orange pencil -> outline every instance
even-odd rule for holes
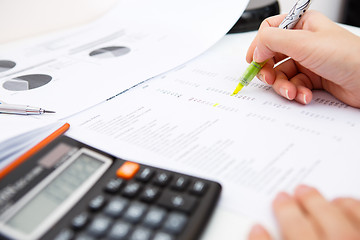
[[[0,179],[1,179],[11,172],[14,169],[27,159],[29,158],[58,137],[68,130],[70,126],[68,123],[66,123],[63,125],[58,129],[44,139],[29,150],[12,162],[0,171]]]

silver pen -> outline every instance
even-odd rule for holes
[[[24,105],[12,104],[1,103],[0,106],[0,113],[14,114],[29,115],[38,115],[46,113],[56,113],[53,111],[45,110],[41,108],[37,107],[33,107],[28,105]]]
[[[292,29],[297,23],[310,6],[311,2],[311,0],[298,0],[291,10],[290,10],[288,14],[284,19],[279,26],[279,28],[284,29]]]

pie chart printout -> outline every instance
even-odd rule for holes
[[[16,65],[16,63],[12,61],[6,60],[0,60],[0,72],[3,72],[11,69],[15,67]]]
[[[42,74],[33,74],[29,75],[25,75],[11,79],[6,81],[2,84],[3,88],[4,88],[11,91],[22,91],[29,90],[41,87],[49,83],[52,79],[52,77],[48,75]]]
[[[91,52],[90,52],[89,56],[96,58],[102,59],[111,58],[122,56],[130,52],[130,48],[122,46],[111,46],[109,47],[108,47],[97,49]]]

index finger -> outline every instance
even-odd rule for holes
[[[283,15],[278,15],[266,18],[261,24],[258,30],[258,31],[260,31],[265,28],[272,27],[278,27],[283,20],[285,18],[286,14],[281,14]],[[258,32],[256,36],[250,45],[247,52],[246,59],[249,64],[253,59],[253,53],[258,41],[259,36],[259,32]]]
[[[359,236],[358,233],[347,217],[337,208],[332,204],[325,199],[316,189],[303,185],[301,185],[296,188],[295,193],[295,197],[306,212],[310,216],[315,220],[319,227],[321,232],[325,235],[326,239],[357,239],[353,236]]]
[[[275,56],[287,56],[291,57],[296,61],[302,62],[306,59],[310,58],[310,55],[323,46],[320,42],[325,40],[324,36],[315,33],[321,27],[325,32],[327,28],[334,28],[334,23],[319,12],[313,11],[308,11],[300,20],[294,28],[290,30],[282,29],[271,26],[276,26],[282,18],[278,16],[266,19],[255,38],[247,55],[247,61],[251,60],[251,53],[253,53],[254,60],[258,62],[262,62]],[[318,44],[313,44],[315,39]],[[276,58],[274,62],[278,62]]]
[[[312,225],[311,222],[304,213],[299,205],[294,198],[286,193],[279,193],[275,199],[273,203],[274,212],[280,228],[282,236],[285,240],[289,239],[294,240],[304,240],[302,239],[310,240],[314,240],[318,239],[315,230]]]
[[[359,229],[359,233],[360,231],[360,201],[355,199],[349,198],[338,198],[334,200],[333,199],[333,203],[343,211],[348,217],[352,222],[357,229]]]

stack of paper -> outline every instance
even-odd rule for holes
[[[277,95],[272,88],[256,79],[236,96],[230,96],[238,82],[238,78],[247,66],[245,55],[248,45],[255,36],[255,32],[224,37],[222,41],[200,57],[170,72],[164,74],[69,120],[73,128],[68,134],[73,137],[119,157],[200,176],[218,181],[223,184],[223,192],[220,204],[221,208],[263,223],[274,230],[271,206],[271,201],[279,191],[291,191],[298,183],[307,183],[319,188],[327,197],[346,196],[360,197],[358,186],[360,185],[358,153],[360,110],[350,107],[323,91],[315,91],[313,101],[308,106],[289,101]],[[237,239],[234,235],[225,239]]]
[[[152,1],[140,0],[121,0],[118,5],[102,18],[83,26],[1,46],[0,51],[0,91],[1,99],[11,104],[25,104],[55,111],[57,113],[39,116],[14,116],[0,115],[0,142],[6,143],[9,138],[27,131],[61,120],[85,110],[114,96],[144,81],[169,70],[197,56],[206,50],[219,40],[232,27],[244,10],[248,1],[227,0],[223,1],[214,1],[202,0],[196,1],[186,0],[176,1],[156,0]]]

